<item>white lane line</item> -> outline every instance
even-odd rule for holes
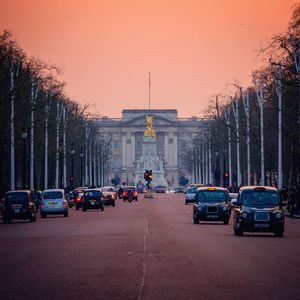
[[[147,236],[149,233],[149,226],[148,217],[147,215],[146,234],[144,234],[144,238],[143,253],[143,268],[141,284],[139,290],[138,296],[138,300],[141,300],[142,298],[142,294],[145,282],[146,270],[146,250],[147,240]]]

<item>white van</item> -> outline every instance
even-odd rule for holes
[[[49,214],[57,215],[58,214],[62,214],[65,216],[63,217],[68,217],[68,203],[66,199],[64,190],[62,189],[49,189],[43,191],[40,212],[42,218],[44,218]]]

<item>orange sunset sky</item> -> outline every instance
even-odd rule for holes
[[[151,108],[177,108],[180,117],[201,116],[213,94],[223,93],[227,84],[237,80],[245,87],[250,83],[250,75],[257,65],[255,50],[267,44],[272,35],[286,31],[292,11],[290,7],[298,1],[292,0],[120,0],[0,0],[0,30],[8,29],[12,31],[19,44],[27,54],[60,66],[63,72],[61,79],[67,83],[66,94],[72,99],[78,102],[91,104],[91,110],[95,110],[102,115],[120,118],[122,109],[141,108],[148,108],[148,72],[151,72]]]

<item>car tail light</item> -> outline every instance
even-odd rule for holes
[[[63,206],[66,207],[68,206],[68,202],[64,200],[63,202]]]
[[[33,208],[34,207],[34,203],[33,202],[29,202],[28,204],[28,208]]]
[[[42,202],[41,204],[41,208],[44,208],[44,204]]]
[[[76,200],[76,202],[81,202],[81,198],[79,197],[77,197]]]
[[[135,196],[137,196],[138,193],[136,191],[132,194]]]
[[[127,192],[123,192],[123,196],[126,196],[127,194]]]

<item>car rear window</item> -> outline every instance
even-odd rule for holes
[[[134,192],[135,190],[135,188],[133,187],[131,188],[125,188],[125,191],[130,191]]]
[[[28,193],[22,192],[15,192],[17,193],[12,193],[6,194],[5,198],[6,200],[7,201],[12,202],[23,201],[27,201],[28,199]]]
[[[200,202],[222,202],[228,200],[228,196],[227,195],[224,191],[216,190],[206,190],[202,191],[199,191],[198,195],[197,196],[197,201]]]
[[[100,196],[100,191],[86,191],[84,195],[86,196],[90,196],[95,197]]]
[[[44,192],[43,197],[45,199],[62,199],[63,197],[63,193],[59,191],[51,191],[47,192]]]

